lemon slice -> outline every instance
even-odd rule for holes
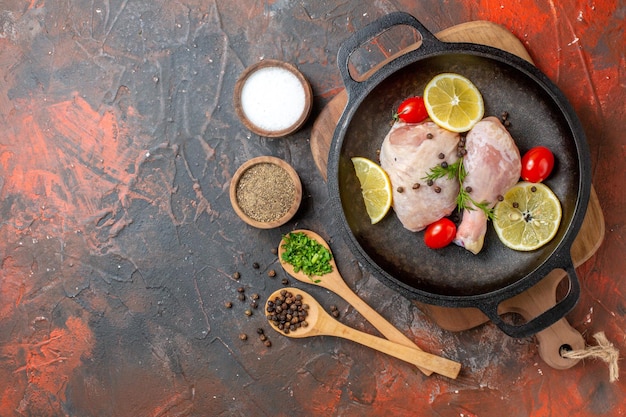
[[[364,157],[355,157],[351,159],[361,186],[361,189],[367,212],[370,218],[372,224],[377,223],[385,217],[392,205],[392,188],[390,180],[386,172],[376,163]]]
[[[427,112],[432,121],[441,127],[454,132],[467,132],[479,121],[484,117],[484,104],[482,96],[476,86],[468,79],[458,74],[452,73],[443,73],[434,77],[426,86],[424,92],[424,101]]]
[[[542,183],[520,182],[509,190],[504,196],[504,200],[496,204],[494,211],[495,217],[493,224],[498,236],[504,245],[512,249],[520,251],[531,251],[539,248],[549,242],[557,233],[562,215],[561,203],[549,187]]]

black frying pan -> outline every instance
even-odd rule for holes
[[[381,281],[411,299],[442,306],[479,308],[504,332],[513,337],[525,337],[544,329],[564,317],[577,304],[580,289],[570,250],[582,223],[588,203],[591,185],[590,156],[584,132],[576,115],[561,91],[538,69],[522,59],[499,49],[473,44],[440,42],[414,17],[398,11],[385,16],[352,35],[338,51],[338,64],[348,95],[348,102],[335,130],[328,161],[328,181],[332,207],[343,227],[348,244],[361,263]],[[533,146],[544,145],[554,152],[557,162],[551,177],[545,182],[560,199],[563,211],[562,220],[557,236],[546,246],[531,252],[515,252],[501,244],[490,224],[483,249],[477,256],[455,245],[436,251],[427,248],[423,242],[423,232],[415,233],[405,230],[393,213],[377,224],[371,225],[362,200],[359,184],[350,157],[364,156],[374,160],[390,125],[390,114],[405,97],[422,94],[424,86],[434,75],[444,72],[456,72],[472,80],[481,92],[485,101],[485,115],[499,116],[503,111],[509,112],[510,130],[522,154]],[[422,35],[422,43],[419,48],[389,62],[364,81],[354,81],[349,72],[350,55],[367,41],[398,25],[409,25]],[[569,292],[555,306],[531,321],[520,325],[507,324],[497,313],[499,303],[528,289],[555,268],[565,269],[569,278]]]

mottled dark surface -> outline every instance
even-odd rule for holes
[[[458,334],[442,330],[416,307],[365,273],[353,259],[329,211],[328,192],[312,158],[308,138],[315,115],[342,88],[335,57],[340,44],[354,31],[390,11],[403,10],[415,15],[433,32],[467,21],[485,19],[504,25],[524,43],[538,67],[562,89],[581,118],[591,149],[594,182],[606,220],[606,237],[597,254],[578,270],[582,283],[582,298],[567,320],[593,345],[592,335],[601,330],[622,352],[626,346],[624,328],[626,195],[624,191],[626,150],[625,3],[620,0],[542,2],[396,1],[173,1],[119,0],[104,1],[4,0],[0,4],[0,275],[0,416],[220,416],[257,415],[594,416],[626,416],[626,376],[610,384],[606,364],[589,359],[564,372],[551,369],[540,360],[534,338],[512,340],[490,324]],[[342,274],[355,291],[426,350],[460,361],[464,367],[458,380],[422,375],[412,366],[347,341],[331,338],[291,340],[272,332],[257,309],[250,318],[243,314],[250,300],[237,301],[237,287],[266,298],[286,277],[272,252],[285,232],[297,227],[313,229],[329,240]],[[285,139],[262,139],[245,130],[234,114],[232,87],[242,69],[264,58],[282,59],[297,65],[311,83],[316,97],[312,117],[303,130]],[[241,163],[260,154],[285,158],[298,171],[304,186],[303,206],[293,220],[277,230],[259,230],[248,227],[234,215],[228,196],[229,179]],[[326,306],[337,304],[343,322],[370,333],[374,331],[353,309],[329,292],[300,283]],[[264,326],[273,344],[268,349],[257,339],[256,329]]]

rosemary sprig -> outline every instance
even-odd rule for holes
[[[467,173],[463,161],[463,157],[460,157],[454,164],[439,164],[431,168],[426,176],[421,179],[433,181],[446,176],[448,180],[457,179],[459,183],[459,192],[456,199],[457,206],[461,209],[474,210],[474,207],[483,211],[488,219],[489,220],[493,220],[495,216],[493,208],[489,208],[489,202],[484,202],[478,203],[472,198],[467,190],[463,187],[463,183],[467,175]]]

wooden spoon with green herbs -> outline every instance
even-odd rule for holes
[[[416,344],[366,303],[350,289],[338,271],[329,246],[323,238],[314,232],[302,229],[293,231],[284,236],[278,247],[279,261],[286,272],[299,281],[320,286],[334,292],[350,304],[389,340],[414,349],[420,349]],[[424,374],[430,375],[433,371],[423,368],[419,368]]]
[[[366,346],[418,366],[422,369],[428,370],[453,379],[457,377],[460,370],[460,363],[428,353],[422,351],[414,347],[410,347],[354,329],[343,324],[331,317],[313,297],[304,291],[294,288],[286,288],[276,291],[269,297],[265,307],[266,314],[273,328],[277,331],[291,338],[300,338],[323,335],[340,337]],[[277,321],[270,319],[273,313],[269,313],[270,302],[277,300],[285,293],[289,296],[298,296],[300,301],[307,311],[306,324],[289,331],[280,330],[277,326]],[[291,303],[288,299],[285,303]],[[280,304],[276,304],[277,308]]]

